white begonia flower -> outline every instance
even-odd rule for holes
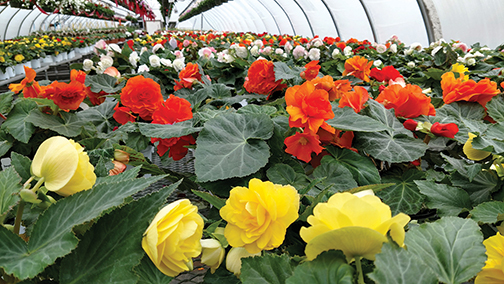
[[[312,61],[315,60],[319,60],[320,58],[320,50],[317,48],[313,48],[309,50],[308,56]]]
[[[224,57],[223,55],[222,61],[226,63],[230,63],[234,61],[235,59],[232,55],[228,54],[224,54]]]
[[[161,64],[167,67],[172,67],[172,63],[171,60],[163,58],[161,58],[160,61]]]
[[[255,45],[251,47],[250,50],[251,55],[256,56],[260,55],[259,54],[259,47]]]
[[[140,51],[140,55],[141,55],[145,52],[147,51],[147,47],[142,47]]]
[[[201,48],[198,52],[198,55],[201,57],[208,58],[206,59],[214,58],[213,50],[207,47],[203,47],[205,48]]]
[[[490,51],[491,49],[487,47],[483,47],[479,49],[482,51]]]
[[[383,53],[387,51],[387,47],[383,44],[377,44],[376,46],[376,50],[379,54]]]
[[[414,51],[414,49],[410,48],[404,51],[405,56],[406,55],[411,55]]]
[[[261,48],[263,47],[263,43],[262,41],[258,39],[259,40],[255,40],[253,44],[258,47]]]
[[[414,68],[416,66],[415,62],[411,61],[407,63],[407,66],[410,68]]]
[[[161,66],[160,59],[157,55],[153,55],[149,56],[149,62],[152,67],[159,67]]]
[[[93,61],[89,59],[85,59],[83,62],[83,69],[84,71],[88,71],[92,69],[94,65],[94,62]]]
[[[247,58],[248,55],[247,48],[242,46],[237,46],[235,49],[236,55],[241,58]]]
[[[472,55],[475,57],[484,57],[484,56],[481,52],[477,51]]]
[[[466,60],[466,64],[470,66],[471,66],[476,64],[476,60],[473,58],[469,58]]]
[[[293,52],[292,52],[295,59],[300,59],[298,58],[304,57],[308,54],[307,53],[304,47],[300,45],[299,45],[294,48]]]
[[[373,64],[375,67],[379,67],[382,66],[383,62],[380,60],[375,60],[373,63]]]
[[[324,45],[324,44],[322,40],[323,39],[317,38],[315,38],[311,40],[311,45],[315,47],[319,47]]]
[[[266,47],[259,52],[266,55],[270,55],[271,54],[273,50],[272,51],[272,47],[268,46]]]
[[[165,49],[164,46],[158,43],[159,44],[154,45],[153,49],[152,47],[152,52],[155,53],[160,49],[164,50]]]
[[[389,48],[389,50],[393,53],[397,53],[397,46],[396,44],[392,44]]]
[[[140,58],[137,52],[135,51],[134,51],[130,54],[129,59],[129,61],[131,65],[135,68],[137,67],[137,63],[140,59]]]
[[[150,70],[147,65],[143,64],[144,65],[140,65],[138,68],[138,73],[145,72],[149,72]]]
[[[343,53],[345,56],[349,56],[353,54],[352,49],[350,46],[346,46],[343,51]]]
[[[275,49],[275,54],[281,55],[284,54],[284,50],[280,48],[276,48],[278,49]]]
[[[172,53],[176,56],[177,59],[184,58],[184,55],[182,51],[178,50]]]
[[[335,48],[332,53],[331,56],[333,59],[336,59],[338,54],[340,54],[340,50],[337,48]]]
[[[177,40],[173,37],[171,37],[169,41],[170,46],[173,48],[177,48]]]
[[[100,60],[99,64],[105,69],[112,66],[114,62],[112,57],[104,55],[103,54],[100,58]]]
[[[185,59],[183,58],[178,58],[172,61],[172,67],[178,72],[185,68]]]
[[[121,53],[121,47],[120,49],[119,45],[112,43],[113,44],[109,44],[107,47],[107,51],[114,51],[118,53]]]
[[[288,41],[287,41],[284,46],[284,48],[285,52],[289,53],[291,52],[293,48],[292,44]]]

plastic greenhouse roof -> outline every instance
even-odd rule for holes
[[[443,38],[447,40],[459,40],[468,44],[479,42],[492,48],[504,43],[504,18],[500,16],[504,8],[504,0],[487,0],[483,6],[480,1],[466,0],[230,0],[179,23],[177,27],[183,29],[192,29],[245,32],[299,35],[307,37],[320,36],[339,37],[344,40],[351,38],[381,43],[395,35],[406,44],[419,43],[425,46],[432,42]],[[203,0],[179,1],[175,4],[179,13],[186,11],[194,4]]]

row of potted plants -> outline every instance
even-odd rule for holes
[[[168,282],[179,274],[193,269],[192,259],[199,256],[210,269],[205,275],[206,282],[242,283],[395,283],[405,283],[411,279],[421,283],[461,283],[476,278],[476,283],[493,283],[504,280],[500,215],[504,212],[502,143],[504,46],[494,48],[441,40],[425,48],[418,44],[406,45],[395,37],[382,44],[362,40],[262,34],[166,31],[129,40],[122,47],[101,41],[95,45],[97,55],[74,66],[69,83],[34,81],[35,73],[28,68],[25,80],[10,87],[12,92],[1,94],[3,122],[0,131],[0,156],[10,158],[11,167],[0,172],[1,190],[13,197],[0,201],[4,226],[0,226],[0,265],[3,280],[10,284],[22,279],[36,284],[50,279],[94,283],[125,279],[143,282]],[[167,170],[167,165],[193,155],[194,173]],[[174,190],[194,192],[204,203],[183,199],[163,204]],[[150,194],[136,194],[161,179],[168,179],[172,185]],[[142,154],[152,149],[161,162],[156,165]]]

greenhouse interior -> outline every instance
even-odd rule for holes
[[[362,284],[367,283],[464,283],[487,284],[504,283],[504,153],[504,16],[504,2],[500,0],[0,0],[0,284],[69,283],[192,283]]]

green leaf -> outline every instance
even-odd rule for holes
[[[245,106],[238,109],[236,113],[245,114],[259,114],[263,113],[268,115],[270,116],[278,111],[277,110],[276,108],[272,106],[250,104]]]
[[[501,96],[494,96],[491,101],[489,101],[486,105],[487,111],[490,117],[499,122],[504,122],[504,98]]]
[[[6,154],[13,145],[14,141],[14,140],[11,135],[6,134],[4,131],[0,130],[0,156],[2,156]]]
[[[209,268],[204,278],[204,283],[207,284],[238,284],[242,283],[239,278],[236,277],[232,272],[228,271],[225,267],[225,265],[220,265],[220,267],[216,270],[214,274],[211,273]]]
[[[268,145],[264,140],[269,139],[273,133],[273,122],[266,114],[247,114],[227,113],[216,117],[205,123],[204,128],[200,133],[196,142],[198,146],[195,152],[195,171],[199,181],[212,181],[234,177],[242,177],[254,173],[267,164],[270,154]]]
[[[472,207],[471,201],[468,193],[462,189],[444,184],[438,184],[431,181],[417,180],[415,182],[421,193],[428,197],[426,204],[430,209],[437,209],[437,214],[440,216],[456,216],[461,213],[465,209],[470,210]]]
[[[142,259],[140,264],[134,268],[135,273],[139,276],[138,284],[166,284],[170,283],[173,278],[166,275],[161,272],[153,263],[146,254]]]
[[[20,183],[21,179],[13,168],[9,167],[3,171],[0,171],[0,220],[2,220],[2,216],[12,209],[18,202],[20,198],[18,194],[22,187]]]
[[[329,193],[331,195],[338,192],[342,192],[352,188],[359,187],[353,176],[351,172],[343,165],[329,156],[324,156],[321,161],[321,164],[315,169],[313,173],[313,177],[317,179],[317,178],[328,177],[316,186],[320,189],[330,186]]]
[[[164,139],[183,136],[198,132],[203,128],[199,127],[192,127],[192,121],[188,120],[189,121],[184,121],[176,123],[171,125],[167,124],[138,123],[139,128],[141,133],[148,137],[162,138]]]
[[[425,223],[417,227],[412,227],[406,234],[405,244],[409,252],[415,255],[437,275],[439,281],[446,283],[461,283],[470,279],[478,273],[484,265],[486,260],[485,249],[482,243],[483,237],[479,227],[476,222],[470,219],[463,219],[456,217],[444,217],[437,221],[432,223]]]
[[[257,256],[250,258],[246,258],[242,259],[242,263],[240,279],[243,283],[257,284],[261,283],[268,284],[280,284],[285,283],[286,279],[292,275],[293,271],[293,265],[288,255],[284,254],[280,255],[272,254],[268,253],[263,256]]]
[[[295,172],[293,168],[288,165],[284,164],[276,164],[269,168],[266,173],[267,176],[270,181],[276,184],[286,185],[290,185],[294,187],[298,191],[307,186],[309,183],[306,175]]]
[[[218,209],[220,209],[226,204],[226,200],[202,191],[192,190],[192,192],[196,195],[214,206]]]
[[[498,201],[491,201],[480,204],[473,209],[470,213],[472,219],[477,222],[480,223],[492,224],[498,222],[498,216],[504,213],[504,202]]]
[[[143,233],[147,229],[149,222],[157,213],[165,202],[167,197],[178,187],[181,181],[152,194],[130,203],[102,217],[90,230],[85,233],[78,246],[73,252],[62,260],[60,271],[60,283],[137,283],[137,278],[133,269],[145,254],[140,245]]]
[[[306,261],[295,268],[293,275],[286,280],[285,284],[325,284],[329,283],[334,284],[352,284],[354,271],[353,267],[346,263],[344,255],[339,251],[330,251],[324,252],[317,256],[317,258],[311,261]]]
[[[359,154],[351,150],[337,147],[326,147],[329,153],[333,156],[336,161],[340,163],[348,169],[352,174],[354,178],[358,183],[360,185],[376,184],[381,183],[381,178],[379,173],[376,167],[370,159]]]
[[[392,110],[387,110],[384,106],[377,102],[370,100],[369,105],[366,109],[371,117],[390,127],[392,130],[372,132],[357,132],[356,135],[355,147],[368,153],[375,158],[381,160],[393,163],[397,163],[414,161],[423,156],[428,146],[419,139],[413,138],[411,131],[406,130],[398,119],[394,115]]]
[[[453,173],[450,177],[450,181],[451,181],[453,185],[461,188],[468,192],[471,199],[474,205],[490,200],[490,194],[495,191],[499,188],[501,183],[498,177],[494,174],[490,172],[486,171],[480,171],[474,178],[471,182],[466,177],[458,172]]]
[[[20,175],[22,179],[22,183],[26,182],[31,176],[31,170],[30,172],[31,164],[31,160],[28,158],[15,152],[11,152],[11,165],[15,168],[16,172]]]
[[[426,70],[425,75],[429,76],[429,77],[439,81],[441,81],[441,76],[447,71],[436,68],[430,68]]]
[[[468,132],[472,132],[476,130],[471,126],[471,122],[476,121],[480,121],[485,115],[485,111],[483,107],[478,103],[466,102],[455,102],[450,104],[446,104],[436,110],[436,121],[443,123],[455,123],[459,128],[459,132],[455,135],[455,139],[460,143],[464,143],[468,138]]]
[[[482,170],[482,165],[478,163],[472,163],[465,161],[467,160],[453,158],[453,157],[440,153],[443,158],[448,162],[450,166],[446,166],[445,169],[448,171],[453,171],[452,168],[462,175],[466,177],[471,182],[477,174],[481,172]]]
[[[504,122],[500,122],[495,124],[490,125],[482,134],[474,138],[472,144],[473,148],[478,149],[482,149],[486,151],[492,152],[496,154],[500,154],[504,153],[504,143],[503,139],[504,131]],[[479,130],[483,131],[484,129]]]
[[[35,102],[27,100],[22,100],[14,106],[14,107],[7,118],[2,124],[2,129],[6,129],[14,138],[24,143],[28,143],[32,135],[35,131],[34,125],[28,121],[30,113],[33,109],[37,108],[37,104]]]
[[[335,115],[335,118],[325,121],[330,125],[337,129],[350,131],[371,132],[389,130],[390,128],[386,125],[379,121],[368,116],[357,114],[353,109],[349,107],[339,108],[337,103],[332,104],[332,109]]]
[[[102,132],[106,132],[113,129],[115,120],[112,120],[116,103],[111,101],[105,101],[105,102],[96,107],[92,107],[83,111],[78,112],[77,115],[80,120],[89,122],[93,123],[96,127],[97,131]]]
[[[87,87],[91,86],[91,91],[95,93],[99,93],[100,91],[104,91],[105,93],[110,94],[116,93],[122,89],[126,85],[126,81],[121,82],[121,83],[116,85],[117,79],[113,77],[106,74],[98,74],[96,75],[86,76],[85,84]]]
[[[9,91],[10,92],[1,93],[0,96],[0,114],[4,114],[5,115],[9,113],[12,107],[12,105],[14,93]]]
[[[45,129],[49,129],[55,131],[63,136],[70,137],[75,137],[81,134],[84,125],[88,123],[88,121],[82,120],[74,113],[60,112],[61,117],[56,116],[43,113],[39,109],[32,111],[27,119],[27,121],[32,123],[36,126]]]
[[[276,61],[278,62],[274,62],[275,81],[276,81],[284,79],[286,80],[293,79],[299,77],[301,72],[304,71],[304,68],[297,67],[293,66],[294,70],[289,67],[286,63],[281,61]]]
[[[418,212],[422,206],[422,203],[425,197],[420,192],[414,180],[421,180],[425,178],[425,174],[421,171],[410,169],[400,176],[396,175],[383,176],[382,181],[384,183],[395,183],[395,185],[377,192],[377,196],[383,199],[384,203],[390,206],[393,216],[401,212],[408,214],[414,214]]]
[[[13,274],[20,279],[32,278],[43,271],[45,267],[52,264],[58,258],[70,253],[77,245],[78,240],[72,232],[74,226],[93,220],[104,212],[123,203],[125,198],[143,189],[164,177],[158,175],[157,177],[123,180],[119,182],[98,184],[92,189],[80,192],[60,200],[51,206],[40,216],[35,224],[28,245],[23,240],[9,231],[3,232],[3,226],[0,226],[0,247],[0,266],[9,274]]]
[[[412,283],[413,278],[415,283],[430,284],[437,284],[438,281],[436,276],[429,267],[424,264],[414,255],[408,251],[394,244],[388,243],[384,243],[382,247],[381,253],[376,255],[375,266],[376,266],[373,272],[367,275],[377,283],[387,283],[408,284]]]

